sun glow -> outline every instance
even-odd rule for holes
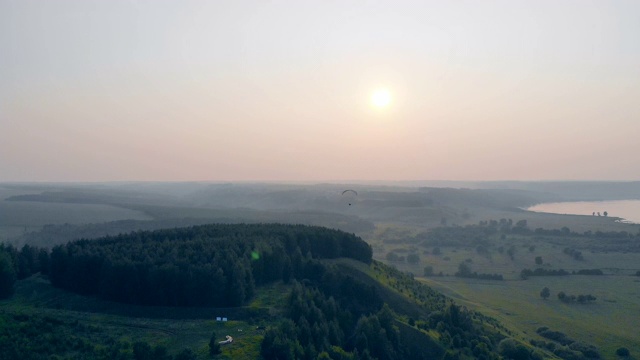
[[[388,89],[384,88],[379,88],[374,91],[371,96],[371,105],[375,108],[379,109],[383,109],[389,106],[391,102],[391,95]]]

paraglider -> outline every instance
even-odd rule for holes
[[[351,189],[347,189],[342,192],[342,196],[347,198],[349,202],[348,205],[351,206],[353,201],[354,199],[355,201],[355,196],[357,196],[358,195],[356,191]]]

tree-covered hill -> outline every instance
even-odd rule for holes
[[[50,267],[52,285],[76,292],[130,304],[173,306],[240,306],[251,298],[256,287],[270,282],[282,280],[286,282],[293,278],[303,278],[307,272],[314,271],[312,259],[347,257],[367,263],[371,262],[371,247],[355,235],[319,227],[272,224],[218,224],[147,232],[138,232],[95,240],[80,240],[54,247],[51,252]]]
[[[6,245],[0,248],[3,265],[21,280],[38,271],[47,276],[55,287],[86,296],[138,306],[151,306],[227,308],[249,305],[255,296],[275,286],[287,288],[276,305],[260,317],[263,330],[254,349],[264,359],[478,359],[514,358],[510,352],[523,359],[540,359],[539,351],[507,337],[505,328],[492,319],[458,305],[407,274],[372,260],[371,246],[355,235],[320,227],[274,224],[217,224],[153,231],[143,231],[95,240],[79,240],[55,247],[50,251],[27,246],[19,250]],[[160,344],[144,337],[133,346],[112,341],[122,359],[142,359]],[[84,336],[62,321],[57,323],[69,334],[83,339],[83,358],[100,358],[98,350],[105,347]],[[20,331],[10,343],[12,353],[31,354],[29,342]],[[14,323],[23,317],[9,308],[5,326],[32,326],[21,320],[22,325]],[[71,345],[58,348],[55,353],[64,356],[80,351]],[[45,324],[48,330],[50,321],[41,322],[38,314],[30,324]],[[200,348],[194,348],[195,354],[210,342],[202,338]],[[58,320],[57,306],[48,316]],[[46,356],[46,350],[40,349],[38,353]],[[19,311],[29,308],[19,305]]]

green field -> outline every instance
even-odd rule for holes
[[[640,278],[634,275],[640,268],[640,253],[625,250],[633,244],[602,243],[589,238],[509,235],[503,238],[496,236],[490,238],[487,252],[479,253],[473,243],[454,246],[438,246],[438,254],[434,254],[434,246],[423,246],[412,237],[417,233],[416,229],[385,224],[377,230],[372,241],[374,250],[377,257],[401,270],[413,273],[422,281],[467,306],[498,319],[524,341],[545,339],[536,334],[536,329],[543,327],[562,332],[580,342],[596,345],[604,359],[618,359],[614,352],[620,347],[626,347],[634,354],[640,354],[640,338],[637,332],[637,316],[640,312]],[[606,274],[601,276],[576,275],[531,277],[525,281],[520,278],[520,271],[525,268],[534,269],[538,267],[549,269],[563,269],[569,272],[585,269],[600,269]],[[504,281],[461,278],[453,276],[462,262],[478,273],[503,274]],[[585,304],[561,302],[556,295],[561,291],[571,295],[591,294],[597,297],[596,302]],[[617,227],[619,231],[637,231],[637,226],[625,224],[613,223],[608,229]],[[563,251],[567,246],[582,252],[583,260],[577,260]],[[425,266],[431,266],[435,274],[442,272],[443,276],[422,277]],[[547,286],[551,291],[550,299],[544,300],[540,297],[540,291]],[[417,254],[421,260],[411,265],[406,258],[409,254]],[[389,261],[385,256],[391,252],[405,258],[401,260]],[[504,251],[510,247],[514,248],[513,259]],[[536,265],[535,257],[541,257],[544,264]],[[589,222],[590,218],[573,221]],[[599,222],[591,229],[599,229]]]
[[[0,187],[0,242],[7,241],[29,232],[40,231],[46,225],[82,224],[107,222],[111,221],[131,219],[136,220],[150,220],[153,218],[143,212],[115,205],[83,203],[67,203],[61,202],[55,203],[31,201],[6,201],[5,199],[11,196],[22,195],[29,192]]]
[[[522,281],[487,281],[464,279],[458,279],[454,277],[422,279],[428,284],[471,308],[478,310],[498,319],[507,326],[520,332],[523,339],[544,339],[535,334],[536,329],[543,326],[562,332],[577,340],[597,346],[605,359],[616,359],[615,350],[623,346],[631,350],[632,355],[640,353],[640,339],[637,332],[637,317],[633,314],[640,314],[640,279],[629,276],[576,276],[561,277],[537,277]],[[591,293],[597,297],[597,302],[589,304],[566,304],[558,300],[556,294],[560,291],[572,294],[584,294]],[[551,297],[544,301],[539,295],[542,287],[548,287],[551,291]]]

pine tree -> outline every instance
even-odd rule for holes
[[[210,339],[209,344],[209,354],[212,358],[213,357],[221,353],[221,349],[220,345],[217,340],[216,334],[217,333],[213,332]]]

